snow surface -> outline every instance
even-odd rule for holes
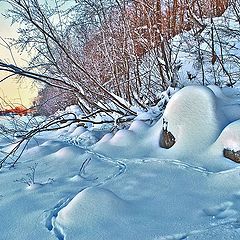
[[[147,240],[214,239],[212,240],[240,239],[240,169],[237,163],[223,157],[223,147],[240,151],[240,123],[239,98],[231,90],[221,89],[213,86],[205,87],[190,86],[179,90],[170,100],[162,117],[153,126],[146,121],[137,119],[126,129],[104,135],[106,131],[74,125],[57,131],[41,133],[31,140],[26,150],[14,168],[9,168],[10,164],[5,164],[0,171],[1,186],[0,191],[0,240],[24,239],[99,240],[121,240],[126,239]],[[163,118],[168,121],[168,129],[176,138],[176,144],[170,149],[159,148],[159,138],[161,133]],[[0,157],[12,148],[7,137],[0,137]],[[32,168],[35,167],[34,182],[32,175]]]

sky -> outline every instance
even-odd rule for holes
[[[33,86],[33,85],[30,79],[28,79],[24,82],[19,83],[15,78],[11,78],[0,83],[0,107],[8,108],[13,105],[15,106],[22,105],[29,108],[32,104],[32,102],[37,95],[37,88]],[[11,26],[10,20],[5,19],[2,15],[7,8],[6,4],[0,1],[0,37],[5,39],[7,41],[8,38],[12,38],[17,36],[17,26],[15,25]],[[0,40],[0,59],[8,62],[13,63],[9,50],[1,45],[5,43]],[[15,51],[14,52],[15,59],[18,64],[21,64],[23,61],[23,57],[26,58],[26,56],[21,55]],[[0,71],[0,79],[1,79],[7,75]]]

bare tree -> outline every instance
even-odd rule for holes
[[[55,86],[59,86],[74,92],[80,99],[84,101],[83,105],[88,104],[82,107],[86,110],[89,110],[89,107],[98,108],[108,111],[116,111],[120,114],[135,114],[124,102],[119,100],[110,90],[103,86],[101,82],[87,69],[82,57],[84,44],[79,40],[82,36],[81,29],[77,28],[72,19],[67,16],[74,13],[74,6],[64,9],[68,1],[55,1],[54,7],[36,0],[25,1],[27,0],[9,0],[7,1],[13,8],[8,12],[14,21],[20,21],[21,25],[19,38],[13,43],[21,50],[26,49],[31,53],[32,58],[27,69],[23,69],[11,64],[7,64],[1,60],[0,64],[3,70],[22,76],[33,78]],[[114,109],[106,103],[111,102],[115,107]],[[83,102],[79,101],[80,105]]]

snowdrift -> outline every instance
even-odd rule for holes
[[[114,135],[107,135],[94,146],[94,150],[108,156],[114,157],[115,153],[117,152],[118,157],[128,158],[147,157],[174,159],[179,159],[191,164],[211,169],[226,169],[233,166],[232,162],[223,158],[223,149],[228,148],[236,151],[240,150],[240,128],[239,121],[240,117],[239,104],[234,97],[227,97],[220,88],[216,86],[211,86],[207,87],[201,86],[188,86],[177,92],[170,100],[161,119],[155,125],[151,127],[140,121],[134,121],[128,130],[120,130]],[[170,149],[164,149],[159,146],[159,141],[163,125],[163,119],[168,122],[168,130],[172,133],[175,138],[176,142]]]

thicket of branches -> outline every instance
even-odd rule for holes
[[[77,97],[80,106],[87,115],[97,109],[107,112],[116,112],[122,115],[135,115],[136,113],[130,109],[133,104],[145,109],[159,101],[159,93],[171,86],[177,86],[181,81],[177,72],[181,66],[177,57],[183,42],[179,42],[177,46],[173,46],[173,39],[177,34],[189,31],[195,39],[196,48],[194,53],[198,63],[203,65],[204,49],[201,49],[200,41],[206,41],[210,47],[209,59],[213,65],[218,62],[218,66],[228,78],[229,85],[234,85],[234,78],[225,66],[225,61],[222,50],[218,53],[215,48],[219,44],[223,49],[228,43],[223,42],[221,37],[227,30],[229,34],[240,34],[230,30],[226,20],[226,29],[217,29],[212,22],[205,20],[221,16],[230,4],[239,20],[239,1],[217,0],[210,1],[202,0],[178,0],[166,1],[140,0],[136,1],[118,0],[85,0],[79,1],[67,0],[55,0],[50,3],[38,0],[2,0],[7,2],[12,6],[12,10],[8,12],[8,16],[12,18],[13,22],[20,22],[19,38],[14,41],[14,45],[21,51],[27,50],[31,57],[28,68],[23,68],[1,61],[0,70],[9,72],[24,77],[30,77],[43,82],[51,86],[60,88]],[[208,37],[200,35],[209,25],[211,32]],[[204,69],[200,80],[205,85]],[[237,61],[237,57],[233,61]]]

